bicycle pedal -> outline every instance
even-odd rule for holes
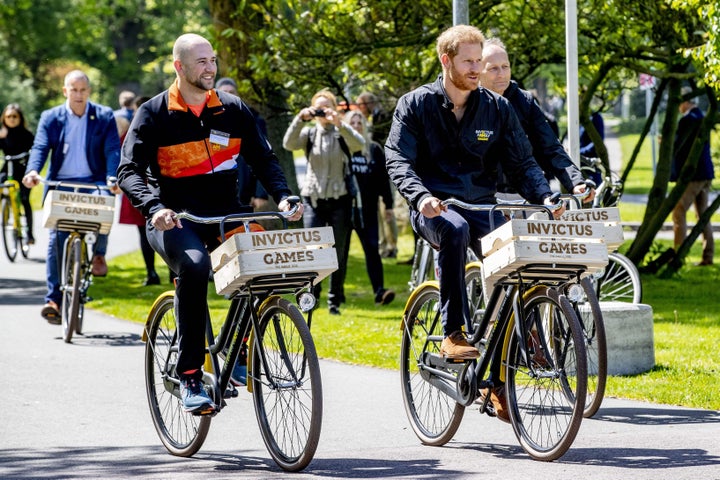
[[[194,416],[214,416],[217,412],[218,411],[216,407],[215,406],[210,404],[206,404],[201,408],[191,412]]]
[[[237,388],[235,388],[235,386],[231,384],[229,384],[224,393],[223,398],[233,398],[238,397],[239,393]]]

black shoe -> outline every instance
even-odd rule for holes
[[[330,315],[341,315],[341,313],[338,306],[336,305],[329,305],[329,311]]]
[[[376,305],[386,305],[390,303],[394,300],[395,296],[395,292],[392,290],[383,288],[379,290],[375,297],[375,301]]]
[[[142,284],[144,286],[155,285],[159,285],[160,283],[160,279],[157,273],[153,272],[152,273],[148,275],[145,279]]]

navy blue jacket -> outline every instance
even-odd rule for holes
[[[677,181],[681,170],[686,161],[694,141],[698,134],[704,115],[702,111],[697,107],[693,107],[679,120],[674,143],[674,151],[672,164],[670,181]],[[714,173],[709,142],[705,141],[695,172],[691,180],[696,181],[709,180],[714,178]]]
[[[581,172],[571,160],[547,120],[546,116],[531,93],[520,88],[515,81],[511,81],[509,86],[503,94],[512,105],[520,123],[532,146],[532,154],[548,179],[557,178],[566,190],[571,192],[575,186],[584,182]],[[513,193],[503,188],[506,182],[501,182],[497,190]]]
[[[540,203],[552,193],[542,171],[532,156],[531,145],[508,101],[481,87],[469,94],[462,120],[458,123],[452,111],[453,105],[445,93],[441,74],[434,83],[425,85],[401,97],[395,110],[391,130],[385,146],[387,168],[391,179],[412,208],[416,209],[424,198],[432,195],[442,200],[451,197],[471,203],[494,204],[500,164],[513,187],[532,203]]]
[[[120,142],[113,110],[105,106],[88,102],[86,146],[86,152],[88,163],[92,173],[92,182],[105,183],[108,176],[114,176],[120,160]],[[34,170],[40,173],[51,150],[50,164],[47,175],[47,180],[57,180],[57,175],[65,158],[64,149],[65,128],[67,124],[67,113],[66,104],[58,106],[42,112],[36,133],[26,172]]]

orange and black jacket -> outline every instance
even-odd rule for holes
[[[177,212],[185,211],[202,216],[219,216],[242,211],[238,198],[238,156],[242,155],[264,187],[278,203],[291,194],[278,161],[266,138],[261,132],[251,111],[238,97],[214,90],[208,91],[208,100],[199,117],[188,108],[175,83],[166,91],[145,102],[136,113],[123,144],[121,160],[117,171],[119,184],[134,206],[148,219],[161,208],[169,208]]]

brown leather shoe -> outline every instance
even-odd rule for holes
[[[92,266],[91,271],[92,275],[99,277],[103,277],[107,275],[108,269],[104,256],[99,255],[95,255],[92,260]]]
[[[503,385],[499,387],[494,387],[490,393],[490,402],[492,403],[495,415],[499,419],[507,423],[510,423],[510,421],[507,404],[507,400],[505,394],[505,389]],[[482,402],[488,393],[488,388],[482,390],[482,394],[478,401],[478,402]]]
[[[57,304],[53,301],[48,301],[42,309],[41,312],[41,316],[48,321],[48,323],[55,325],[59,325],[61,322],[61,316],[59,308]]]
[[[440,352],[441,356],[453,359],[474,359],[480,356],[479,350],[469,344],[460,330],[452,333],[442,341]]]

